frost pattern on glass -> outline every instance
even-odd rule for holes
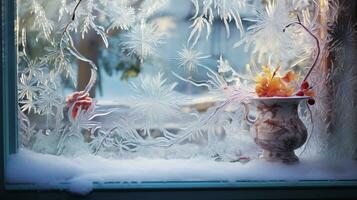
[[[201,156],[219,161],[238,161],[243,156],[256,157],[259,151],[249,135],[249,128],[243,120],[245,102],[254,96],[254,78],[262,65],[279,66],[283,69],[295,68],[298,73],[305,73],[317,55],[315,40],[300,26],[285,27],[289,24],[299,22],[315,35],[325,29],[327,34],[320,34],[321,56],[317,58],[317,65],[324,66],[327,57],[332,55],[337,58],[327,72],[321,67],[315,68],[309,81],[317,92],[315,107],[301,106],[299,112],[309,130],[309,141],[299,152],[304,156],[325,156],[335,158],[357,156],[356,135],[350,134],[354,127],[355,116],[347,111],[355,109],[356,92],[352,86],[357,85],[356,59],[352,52],[346,51],[349,45],[357,45],[357,26],[344,16],[338,15],[344,7],[328,0],[325,6],[314,1],[279,1],[269,0],[262,6],[255,1],[237,0],[191,0],[189,28],[186,39],[171,59],[176,60],[177,66],[161,66],[158,50],[170,39],[176,40],[172,31],[176,22],[160,13],[172,1],[168,0],[99,0],[56,1],[49,3],[45,0],[19,1],[19,8],[20,25],[18,50],[18,91],[20,136],[21,146],[43,153],[72,156],[87,153],[116,158],[133,158],[137,156],[172,158],[186,158]],[[126,70],[123,79],[138,75],[142,65],[166,69],[154,74],[139,74],[137,81],[128,80],[133,94],[130,98],[130,104],[113,107],[106,107],[90,97],[89,93],[99,77],[97,65],[102,66],[107,61],[112,69],[107,69],[111,74],[118,64],[113,62],[114,58],[120,60],[119,65]],[[212,31],[218,21],[223,23],[225,39],[230,40],[235,27],[239,33],[239,39],[231,48],[241,48],[251,54],[247,66],[233,66],[225,55],[211,55],[200,51],[201,37],[212,38]],[[77,41],[87,37],[94,32],[103,44],[100,53],[105,60],[92,61],[79,51]],[[178,92],[181,83],[190,88],[203,88],[210,96],[213,104],[204,112],[193,106],[194,96]],[[90,78],[85,89],[78,91],[76,83],[77,60],[87,63],[90,69]],[[44,46],[42,55],[34,55],[27,51],[39,45]],[[67,81],[74,92],[65,99],[63,85]],[[322,20],[319,16],[322,9],[329,9],[331,13]],[[216,67],[204,63],[210,59],[217,59]],[[241,13],[249,10],[257,15],[242,17]],[[175,68],[185,68],[185,73],[176,73]],[[27,33],[36,33],[34,38],[29,38]],[[60,9],[50,11],[49,5]],[[166,77],[174,77],[176,81],[171,81]],[[245,32],[244,23],[248,26]]]
[[[192,19],[193,23],[190,27],[192,28],[190,35],[187,42],[192,42],[193,47],[198,41],[201,35],[203,30],[206,29],[206,40],[209,37],[215,17],[215,15],[219,15],[219,19],[223,21],[226,31],[228,37],[230,36],[230,32],[229,23],[233,20],[237,29],[243,34],[244,30],[240,14],[240,11],[246,8],[249,2],[245,0],[212,0],[208,1],[196,0],[191,0],[195,8],[195,13]]]
[[[141,62],[146,58],[150,56],[157,55],[156,50],[162,41],[163,39],[163,33],[159,32],[157,27],[155,24],[151,23],[145,23],[144,21],[140,21],[142,22],[139,22],[130,29],[123,37],[123,41],[121,44],[125,50],[126,51],[128,52],[128,55],[134,55],[138,56],[141,61]]]

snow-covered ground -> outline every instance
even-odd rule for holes
[[[24,149],[20,149],[18,154],[10,156],[7,165],[6,179],[8,183],[34,183],[56,188],[57,184],[67,182],[70,191],[81,193],[87,193],[93,189],[93,181],[100,182],[120,182],[167,181],[223,181],[234,182],[238,180],[242,181],[279,180],[287,180],[291,181],[302,180],[346,180],[357,179],[357,161],[346,160],[342,161],[301,160],[299,164],[293,165],[287,165],[279,163],[272,163],[261,160],[252,160],[245,164],[238,162],[218,162],[210,160],[198,159],[160,159],[138,158],[127,160],[120,160],[106,159],[99,156],[94,156],[90,155],[72,158],[41,154]]]

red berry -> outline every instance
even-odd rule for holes
[[[300,92],[299,90],[296,94],[296,96],[304,96],[304,92],[300,90]]]
[[[307,101],[309,105],[314,105],[315,104],[315,100],[313,98],[309,98],[311,99],[307,99],[309,100]]]
[[[307,81],[303,81],[300,88],[303,89],[308,89],[309,87],[309,83]]]

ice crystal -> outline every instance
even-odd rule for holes
[[[330,51],[334,50],[336,51],[340,51],[345,50],[348,45],[353,45],[357,44],[357,23],[353,23],[351,19],[346,19],[346,18],[342,20],[346,20],[348,22],[343,22],[340,18],[341,22],[332,23],[329,28],[329,32],[328,45]]]
[[[191,41],[193,38],[193,45],[195,45],[200,37],[203,30],[206,26],[207,32],[206,39],[210,35],[211,29],[215,17],[214,10],[219,17],[224,23],[228,38],[230,35],[230,31],[229,24],[233,19],[238,30],[242,33],[244,31],[241,19],[239,12],[247,6],[247,0],[212,0],[208,1],[192,0],[192,2],[195,8],[195,14],[192,18],[193,22],[190,28],[192,28],[188,41]]]
[[[98,132],[91,142],[90,141],[90,145],[94,150],[94,154],[97,154],[103,146],[104,147],[110,147],[112,146],[114,141],[113,136],[113,130],[99,129]]]
[[[117,148],[118,150],[119,148],[119,154],[122,154],[126,152],[131,152],[136,150],[137,148],[137,144],[133,142],[126,140],[122,138],[119,139],[115,138],[114,139],[113,146]]]
[[[155,13],[160,9],[165,6],[168,2],[168,0],[144,0],[141,4],[140,10],[138,16],[139,14],[140,18],[147,18],[154,14]]]
[[[95,12],[100,12],[99,4],[93,0],[81,0],[79,5],[76,3],[70,4],[71,9],[75,8],[77,4],[78,8],[76,11],[74,22],[69,26],[69,30],[80,31],[82,38],[84,38],[87,33],[91,30],[93,30],[100,36],[103,41],[106,48],[109,44],[108,43],[107,35],[105,32],[104,27],[98,25],[96,21],[98,17],[95,14]]]
[[[218,65],[217,67],[219,72],[217,72],[204,65],[199,65],[203,70],[207,71],[206,73],[208,80],[197,81],[190,78],[184,78],[174,73],[174,75],[180,79],[193,85],[199,87],[206,87],[212,95],[221,98],[227,99],[223,107],[235,102],[238,102],[249,97],[254,96],[252,87],[246,83],[243,83],[244,77],[238,74],[230,65],[228,61],[221,56],[218,61]]]
[[[183,81],[191,84],[197,87],[203,87],[208,89],[211,94],[219,96],[219,97],[225,94],[224,90],[225,91],[228,87],[228,85],[227,83],[222,76],[217,73],[208,67],[203,65],[198,65],[201,67],[208,72],[206,74],[209,79],[208,80],[198,81],[191,78],[192,77],[186,78],[182,77],[177,74],[173,72],[174,75],[178,78]]]
[[[51,41],[51,36],[53,29],[53,22],[46,17],[46,14],[44,9],[41,5],[37,0],[32,0],[31,9],[31,13],[34,14],[34,23],[33,25],[35,29],[40,29],[41,31],[37,37],[36,38],[37,40],[40,36],[44,36],[48,41]]]
[[[101,115],[101,114],[96,112],[95,108],[95,104],[93,104],[86,110],[87,109],[82,109],[82,107],[79,107],[78,114],[73,118],[71,112],[72,114],[73,110],[75,104],[74,103],[68,111],[68,117],[71,127],[72,128],[78,132],[80,132],[82,129],[95,131],[96,129],[100,127],[100,122],[93,120],[96,117]],[[103,113],[103,115],[106,114],[108,113]]]
[[[207,142],[211,145],[217,142],[217,139],[218,135],[223,134],[223,127],[227,124],[229,123],[229,119],[227,117],[226,113],[222,113],[214,115],[214,118],[210,117],[212,112],[212,108],[209,108],[211,109],[204,114],[202,115],[196,115],[197,119],[188,124],[188,125],[183,132],[180,137],[181,140],[186,139],[193,141],[197,140],[199,138],[205,136],[203,135],[207,135]]]
[[[352,108],[355,104],[355,98],[353,98],[357,95],[357,91],[353,88],[357,83],[357,75],[356,71],[353,66],[348,67],[344,69],[343,68],[341,72],[336,72],[337,70],[334,72],[335,74],[334,78],[337,83],[334,87],[334,91],[336,91],[336,96],[340,97],[338,99],[339,103],[343,104],[343,105],[347,106],[347,105]]]
[[[54,69],[51,71],[55,74],[63,74],[66,79],[70,78],[73,82],[74,85],[76,85],[75,79],[76,80],[75,76],[70,59],[70,54],[66,52],[67,53],[65,53],[58,48],[60,47],[51,47],[46,49],[47,50],[47,54],[45,56],[42,60],[47,63],[49,64],[53,64]]]
[[[268,64],[275,64],[286,63],[288,59],[295,56],[293,51],[296,47],[293,44],[293,36],[292,32],[287,31],[283,31],[284,27],[296,19],[290,15],[290,9],[288,5],[283,1],[267,1],[267,4],[264,10],[258,12],[256,18],[248,20],[256,23],[248,27],[248,30],[244,37],[240,41],[235,44],[235,48],[245,44],[245,50],[248,50],[253,45],[252,54],[257,56],[258,63]]]
[[[72,138],[76,138],[83,142],[84,141],[84,137],[82,133],[83,130],[89,131],[92,136],[97,130],[101,130],[102,126],[100,122],[96,120],[97,117],[109,115],[113,110],[100,110],[96,109],[95,103],[92,103],[88,109],[82,109],[82,107],[79,107],[76,117],[72,117],[72,113],[74,108],[76,104],[71,105],[68,109],[67,113],[67,117],[69,121],[69,124],[62,133],[58,142],[57,149],[57,154],[62,154],[65,147],[70,142]]]
[[[64,15],[69,13],[69,11],[67,5],[67,0],[61,0],[60,9],[59,7],[59,12],[58,21],[60,21],[63,17]]]
[[[218,72],[220,73],[224,73],[232,71],[232,68],[229,63],[228,60],[224,60],[221,54],[219,61],[218,59]]]
[[[123,4],[119,2],[111,2],[111,4],[106,6],[107,15],[109,15],[110,16],[111,24],[108,28],[108,30],[121,28],[119,29],[128,30],[135,22],[135,12],[134,8],[131,7]]]
[[[177,117],[180,112],[180,108],[178,105],[180,100],[174,91],[175,86],[176,87],[177,83],[167,83],[167,79],[163,78],[163,73],[159,73],[152,77],[145,76],[140,78],[140,83],[138,84],[133,83],[132,85],[134,93],[135,93],[132,99],[132,104],[130,114],[132,119],[134,119],[139,123],[144,123],[145,127],[152,128],[151,126],[156,126],[160,123],[165,122],[169,119],[173,117]]]
[[[228,84],[229,85],[235,84],[238,80],[239,81],[238,77],[238,73],[234,70],[228,61],[229,60],[223,59],[223,56],[221,55],[219,60],[217,61],[218,63],[218,72],[224,79]]]
[[[211,32],[211,23],[213,23],[207,20],[209,19],[207,19],[202,16],[196,18],[190,27],[192,30],[190,34],[188,39],[188,43],[193,40],[192,45],[193,46],[195,46],[197,43],[201,35],[201,34],[205,27],[206,27],[206,38],[207,40]]]
[[[201,60],[209,57],[209,55],[204,55],[199,51],[192,48],[187,48],[185,45],[182,50],[179,52],[178,53],[179,66],[181,66],[188,70],[190,72],[195,71],[197,70],[197,66],[201,64],[200,63]]]
[[[229,25],[228,23],[233,19],[237,28],[240,32],[243,32],[243,26],[240,17],[239,11],[244,8],[246,7],[247,3],[245,0],[215,0],[213,5],[221,19],[224,23],[226,28],[228,38],[230,34]],[[210,5],[204,5],[208,7]],[[206,14],[208,14],[207,11]]]
[[[22,70],[22,74],[26,74],[27,75],[29,79],[34,78],[34,79],[39,77],[42,76],[43,72],[44,63],[37,60],[28,60],[28,58],[26,58],[27,66]]]
[[[124,34],[123,38],[123,42],[121,44],[126,51],[127,51],[128,55],[135,55],[142,61],[147,58],[151,56],[156,55],[156,53],[158,46],[162,43],[163,37],[162,33],[157,30],[157,26],[155,24],[148,22],[141,21],[141,22],[133,26],[128,32]]]
[[[27,98],[28,99],[33,99],[36,95],[39,90],[40,92],[40,88],[38,87],[38,83],[36,79],[25,75],[23,74],[22,73],[20,79],[19,77],[18,90],[18,98],[21,99]]]
[[[19,124],[20,132],[19,130],[20,136],[20,145],[24,147],[29,147],[30,142],[31,138],[36,132],[35,128],[36,126],[35,124],[31,124],[30,119],[22,112],[21,112],[19,108],[18,112]]]
[[[63,97],[60,95],[59,95],[57,91],[51,88],[47,88],[42,91],[39,94],[35,101],[36,107],[37,105],[37,110],[40,114],[49,116],[50,115],[55,115],[55,113],[54,109],[57,109],[56,113],[57,112],[62,112],[63,104],[64,104]]]
[[[292,6],[295,10],[299,10],[308,9],[310,5],[311,5],[313,1],[305,0],[292,0]]]
[[[44,65],[47,63],[42,62],[41,59],[36,58],[32,61],[27,54],[26,47],[27,49],[27,43],[26,30],[24,27],[21,31],[21,40],[20,38],[22,50],[18,52],[18,60],[19,64],[22,68],[19,69],[19,72],[21,72],[21,76],[26,75],[28,79],[35,79],[43,75],[43,71],[46,66]]]
[[[100,152],[101,151],[105,151],[105,149],[108,149],[113,151],[113,149],[121,156],[125,154],[127,152],[132,152],[136,150],[138,146],[137,140],[130,141],[132,140],[126,138],[120,132],[121,130],[116,127],[114,128],[109,130],[105,129],[100,129],[90,144],[91,146],[94,150],[94,154],[96,154]]]
[[[174,75],[180,79],[193,85],[199,87],[206,87],[212,95],[216,96],[218,99],[223,100],[220,104],[214,107],[208,116],[204,119],[203,123],[214,123],[210,121],[216,117],[223,112],[228,106],[244,102],[249,98],[255,97],[252,87],[242,83],[238,74],[229,64],[229,62],[221,57],[218,61],[218,69],[222,72],[219,74],[208,67],[203,65],[199,65],[208,72],[206,74],[209,80],[203,81],[196,81],[190,78],[184,78],[174,73]]]
[[[25,99],[17,101],[20,103],[18,104],[21,104],[20,110],[23,112],[27,112],[26,111],[29,113],[33,110],[35,113],[36,111],[36,105],[33,99]]]

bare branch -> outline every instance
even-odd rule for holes
[[[300,20],[299,15],[297,15],[297,22],[293,22],[285,26],[285,28],[283,30],[284,33],[286,29],[287,28],[291,26],[296,24],[299,25],[315,39],[317,46],[317,55],[314,61],[309,70],[305,76],[303,80],[303,82],[306,81],[309,76],[316,65],[321,53],[320,44],[319,40],[306,26],[302,24]]]

